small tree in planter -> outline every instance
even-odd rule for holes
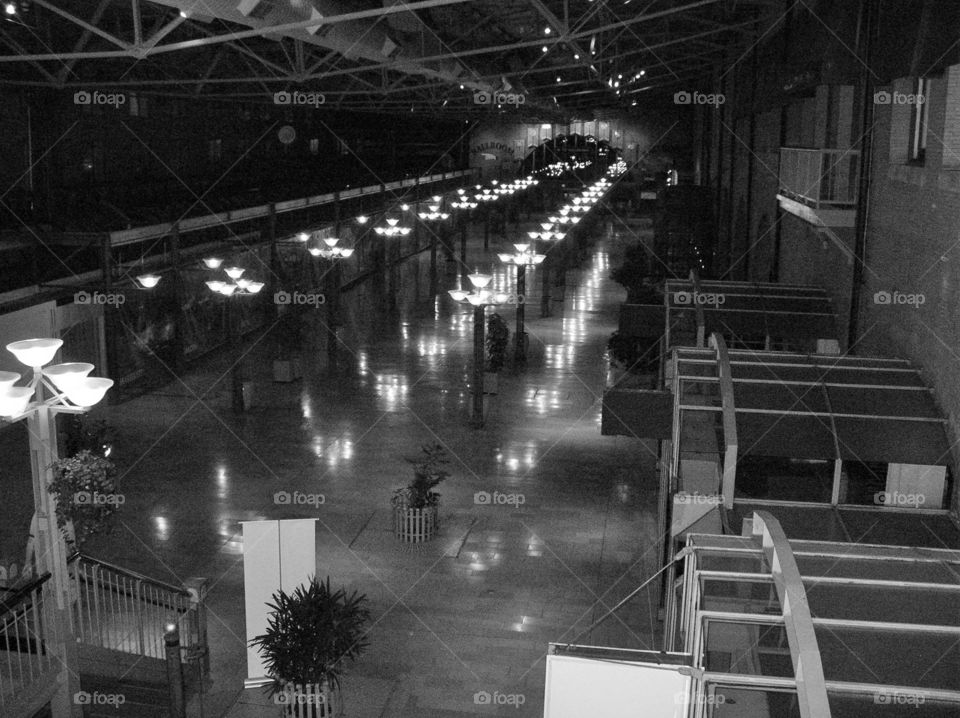
[[[498,313],[492,313],[487,322],[486,342],[487,360],[484,381],[485,393],[494,394],[498,393],[498,375],[505,365],[510,331],[504,319]]]
[[[450,476],[445,466],[450,463],[445,449],[439,444],[421,446],[422,457],[416,460],[407,460],[414,466],[414,478],[407,486],[396,490],[393,499],[396,536],[406,542],[422,542],[434,537],[439,527],[438,510],[440,494],[433,489]]]
[[[59,460],[53,464],[54,479],[47,490],[55,496],[57,521],[70,547],[79,550],[87,539],[97,534],[110,532],[112,516],[123,502],[122,496],[117,493],[116,478],[116,466],[103,456],[84,449],[73,456]]]
[[[266,632],[250,640],[251,646],[258,647],[263,655],[268,673],[274,680],[269,689],[276,703],[282,706],[281,715],[309,718],[330,718],[343,712],[339,699],[340,681],[345,662],[355,660],[368,645],[366,626],[370,618],[366,596],[355,591],[349,594],[342,588],[332,592],[329,577],[323,582],[314,578],[306,585],[299,586],[290,594],[280,591],[273,595]]]

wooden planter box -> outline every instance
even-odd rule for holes
[[[419,509],[411,508],[404,506],[394,506],[394,523],[396,537],[406,543],[420,543],[434,538],[439,528],[438,511],[438,506],[434,505]]]
[[[281,691],[274,695],[274,699],[281,707],[280,715],[284,718],[335,718],[343,715],[342,704],[337,698],[336,693],[325,686],[320,684],[287,684]]]

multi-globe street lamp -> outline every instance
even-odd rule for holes
[[[551,279],[552,261],[548,261],[544,266],[542,274],[541,313],[541,317],[547,317],[551,316]],[[545,243],[562,241],[566,236],[565,232],[553,231],[555,224],[551,222],[540,223],[541,231],[529,231],[528,235],[533,242],[541,241]]]
[[[489,250],[489,236],[491,204],[499,199],[500,195],[492,191],[490,187],[481,189],[478,185],[477,189],[481,191],[474,195],[474,199],[485,206],[484,211],[484,250]]]
[[[338,340],[336,332],[336,322],[339,309],[340,281],[340,261],[350,258],[354,252],[354,248],[339,247],[339,238],[329,237],[321,240],[322,246],[307,248],[312,257],[325,259],[330,265],[326,273],[326,286],[324,294],[327,315],[326,324],[328,365],[331,371],[336,371],[338,360]]]
[[[471,423],[474,428],[482,428],[484,421],[483,409],[484,381],[485,317],[485,307],[506,303],[508,296],[503,293],[490,291],[486,289],[492,280],[492,276],[478,273],[467,275],[473,290],[469,292],[462,289],[453,289],[447,291],[455,301],[473,306],[474,310],[474,344]]]
[[[67,562],[66,546],[57,519],[57,498],[47,490],[55,478],[54,467],[59,458],[55,416],[62,413],[81,414],[101,401],[114,382],[110,379],[89,376],[94,364],[74,362],[48,366],[64,343],[61,339],[35,338],[10,343],[5,346],[21,363],[32,370],[32,377],[25,386],[17,386],[21,373],[0,371],[0,417],[11,423],[26,419],[31,463],[35,513],[32,528],[37,533],[34,542],[36,576],[49,573],[53,584],[55,601],[44,601],[42,620],[51,631],[48,636],[34,636],[37,642],[43,637],[46,648],[55,652],[62,670],[52,705],[54,716],[79,715],[79,708],[71,704],[78,682],[79,672],[70,616],[72,602]]]
[[[457,190],[459,199],[450,204],[455,209],[464,210],[457,216],[457,222],[460,229],[461,263],[466,266],[467,260],[467,229],[469,217],[469,211],[477,208],[478,202],[467,197],[465,189],[461,188]]]
[[[433,204],[428,205],[428,212],[418,212],[418,217],[423,224],[432,223],[436,226],[430,232],[430,297],[436,296],[437,291],[437,255],[438,233],[444,234],[444,246],[446,246],[446,231],[443,223],[450,217],[449,213],[442,211],[442,196],[433,196]]]
[[[214,293],[224,297],[225,305],[225,313],[229,344],[235,354],[239,346],[239,333],[235,325],[236,321],[230,300],[235,297],[253,296],[259,293],[265,285],[261,282],[242,277],[246,269],[233,266],[223,269],[230,281],[214,280],[209,280],[205,282],[208,288]],[[237,357],[231,369],[231,388],[232,410],[236,413],[243,413],[245,409],[241,371],[242,358]],[[203,260],[204,265],[209,269],[219,269],[223,262],[222,258],[210,257]]]
[[[400,219],[393,217],[384,217],[385,224],[374,227],[374,233],[388,240],[394,237],[400,238],[409,235],[413,229],[400,225]],[[397,298],[397,289],[394,275],[395,267],[389,266],[388,244],[384,243],[382,248],[383,270],[387,272],[388,282],[387,292],[390,309],[395,309]],[[399,244],[397,250],[398,255],[402,253]]]
[[[516,282],[516,319],[515,348],[514,359],[519,364],[524,364],[526,360],[527,338],[524,327],[525,311],[525,276],[527,267],[542,264],[547,255],[536,253],[529,244],[521,243],[514,244],[516,253],[498,253],[499,259],[506,264],[516,266]]]

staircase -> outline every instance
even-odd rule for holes
[[[68,561],[70,610],[61,621],[55,621],[49,573],[32,580],[17,589],[0,594],[0,715],[4,718],[35,718],[52,715],[48,707],[63,678],[64,656],[70,656],[71,669],[80,676],[80,691],[73,696],[87,718],[102,716],[146,718],[164,718],[169,715],[168,659],[182,662],[183,694],[197,684],[198,671],[207,671],[206,650],[205,580],[195,578],[180,587],[77,553]],[[57,625],[65,626],[69,622],[66,645],[77,649],[66,651],[64,640],[57,636]],[[179,637],[180,650],[167,650],[167,635]]]

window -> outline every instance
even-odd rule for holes
[[[927,141],[927,130],[929,110],[929,78],[917,78],[914,89],[912,100],[911,107],[910,136],[909,161],[919,164],[924,164]]]

